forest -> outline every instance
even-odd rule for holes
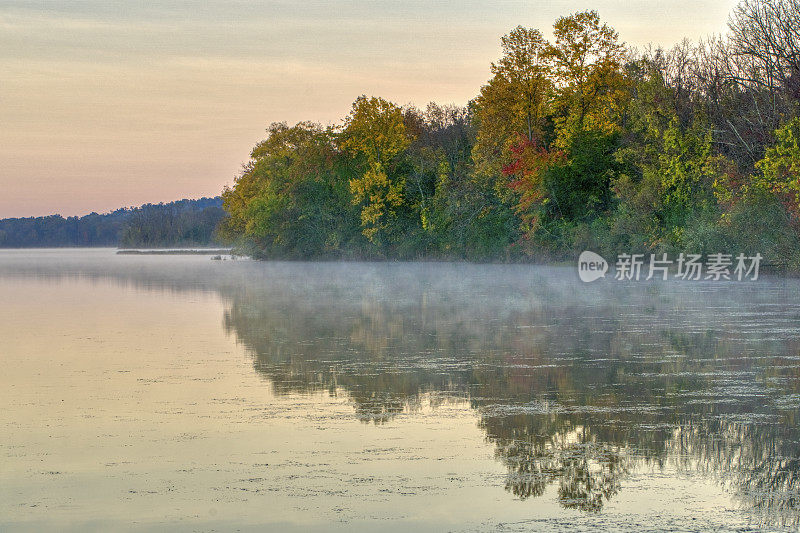
[[[500,39],[501,57],[490,65],[490,78],[466,106],[428,104],[425,109],[398,105],[377,96],[359,96],[340,125],[328,127],[312,122],[272,124],[233,184],[221,193],[228,216],[221,224],[220,235],[257,258],[452,259],[476,261],[557,261],[571,259],[587,248],[609,257],[621,253],[760,253],[776,268],[800,271],[800,0],[743,0],[730,14],[727,33],[696,42],[686,40],[670,49],[629,47],[596,11],[576,12],[555,20],[550,41],[537,29],[519,26]]]
[[[71,246],[76,247],[109,246],[134,247],[202,246],[215,243],[215,229],[225,214],[221,206],[221,199],[217,197],[192,200],[185,199],[165,204],[146,204],[138,207],[124,208],[105,214],[92,213],[82,217],[64,217],[55,215],[40,217],[0,219],[0,248],[51,247]]]

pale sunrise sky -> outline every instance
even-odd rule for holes
[[[67,0],[50,2],[0,1],[0,218],[51,214],[78,215],[145,203],[216,195],[233,179],[270,122],[310,120],[335,125],[348,113],[352,101],[360,94],[381,96],[399,104],[466,103],[489,78],[489,63],[499,58],[499,38],[519,24],[540,29],[547,35],[556,17],[585,9],[596,9],[626,43],[639,46],[649,43],[671,46],[685,37],[693,40],[726,30],[727,17],[737,0],[523,1],[358,2],[152,1]]]

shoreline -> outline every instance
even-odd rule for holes
[[[208,249],[120,249],[116,251],[116,255],[232,255],[233,249],[229,248],[210,248]]]

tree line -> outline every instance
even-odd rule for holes
[[[467,106],[429,104],[425,109],[397,105],[379,97],[359,96],[341,125],[327,128],[312,122],[272,124],[235,181],[221,196],[228,216],[219,232],[257,257],[314,258],[437,258],[479,260],[559,260],[589,249],[612,256],[620,252],[761,253],[771,264],[798,270],[800,262],[800,0],[743,0],[730,15],[728,34],[695,43],[685,41],[671,49],[627,47],[595,11],[578,12],[556,19],[551,42],[538,30],[519,26],[501,38],[502,57],[491,65],[491,77]]]
[[[225,215],[220,197],[193,200],[185,199],[169,203],[147,204],[138,207],[124,208],[105,214],[92,213],[82,217],[64,217],[55,215],[40,217],[0,219],[0,248],[49,247],[73,246],[78,247],[105,246],[140,247],[201,246],[212,244],[216,241],[216,227]]]

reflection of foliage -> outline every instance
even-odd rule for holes
[[[126,271],[116,262],[93,269],[62,261],[54,271],[21,262],[16,275],[44,277],[69,275],[117,280],[120,284],[179,291],[212,290],[226,302],[225,328],[252,352],[254,368],[267,378],[278,395],[324,390],[349,396],[361,421],[382,423],[425,402],[467,398],[507,474],[506,489],[520,499],[539,497],[552,486],[562,506],[596,512],[619,491],[626,476],[640,467],[668,468],[715,477],[747,507],[760,513],[764,524],[800,525],[800,432],[800,386],[797,291],[795,282],[744,284],[658,284],[582,286],[579,292],[560,269],[499,266],[331,263],[239,264],[225,277],[207,261]]]
[[[776,524],[782,527],[790,526],[796,529],[800,524],[800,448],[795,424],[785,425],[772,422],[734,422],[716,420],[697,423],[686,423],[677,431],[670,443],[670,456],[683,457],[683,469],[706,469],[712,474],[718,475],[723,483],[734,492],[745,507],[757,511],[760,515],[760,520],[766,525]]]
[[[263,294],[249,289],[233,298],[226,319],[227,328],[254,351],[258,369],[266,373],[278,391],[323,389],[348,391],[360,419],[381,422],[419,402],[420,396],[430,391],[470,392],[473,406],[483,412],[481,424],[508,471],[506,490],[523,499],[542,495],[549,485],[556,484],[559,502],[565,507],[597,512],[620,488],[621,479],[642,460],[721,472],[754,507],[796,510],[795,499],[782,497],[794,490],[798,466],[777,449],[767,452],[759,438],[769,426],[744,424],[748,432],[735,431],[726,417],[761,412],[762,396],[742,390],[736,402],[719,401],[730,391],[714,375],[746,375],[766,370],[754,366],[756,359],[737,356],[749,347],[731,339],[706,317],[685,317],[688,301],[678,300],[673,305],[676,315],[662,309],[633,323],[586,318],[587,310],[593,316],[619,316],[607,309],[591,309],[570,300],[544,308],[521,305],[509,294],[498,294],[477,308],[461,303],[414,282],[415,293],[401,286],[396,294],[385,286],[371,286],[359,295],[340,294],[336,304],[327,305],[286,294]],[[641,327],[662,320],[669,324],[683,319],[695,325],[694,334]],[[593,361],[598,350],[606,355],[601,364]],[[507,406],[510,412],[492,412],[496,405]],[[785,343],[773,341],[770,348],[785,349]],[[785,435],[774,442],[788,442]]]
[[[628,472],[630,462],[623,452],[611,446],[589,440],[590,434],[588,428],[579,428],[567,434],[557,434],[545,437],[531,437],[526,440],[515,439],[510,441],[496,440],[496,454],[509,470],[505,489],[522,499],[543,495],[548,485],[558,481],[558,501],[566,508],[574,508],[586,511],[599,511],[605,502],[619,491],[621,478]]]
[[[785,448],[789,435],[777,435],[770,452],[760,440],[779,426],[736,422],[738,418],[765,413],[763,386],[751,386],[754,373],[796,384],[800,381],[761,360],[746,355],[755,343],[779,354],[787,350],[786,340],[732,337],[738,322],[708,314],[687,296],[678,294],[652,310],[621,321],[619,308],[641,306],[637,301],[659,299],[652,291],[615,296],[610,305],[579,302],[562,285],[545,283],[522,302],[515,293],[518,287],[505,287],[488,297],[481,286],[471,291],[453,280],[438,288],[424,277],[401,279],[387,285],[374,279],[338,293],[334,304],[291,289],[248,289],[233,296],[226,318],[226,327],[254,351],[257,368],[268,376],[278,392],[324,389],[349,393],[359,419],[382,423],[419,403],[422,396],[433,391],[471,395],[471,405],[481,412],[481,425],[507,470],[506,490],[522,499],[540,496],[553,485],[560,503],[567,508],[598,512],[620,489],[623,478],[642,463],[717,474],[754,508],[789,509],[797,516],[795,499],[785,497],[794,490],[799,465],[781,458],[798,456]],[[481,307],[460,301],[482,293]],[[603,301],[602,295],[593,295],[592,302]]]

